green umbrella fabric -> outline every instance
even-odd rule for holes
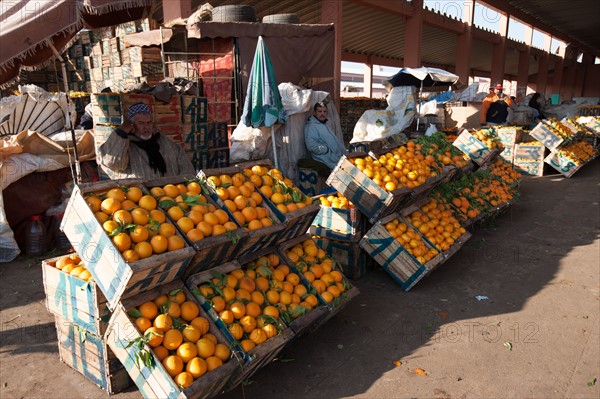
[[[244,105],[243,113],[241,119],[246,126],[257,128],[263,126],[270,127],[277,123],[284,123],[287,117],[283,107],[268,49],[265,44],[262,36],[260,36],[257,45],[249,78],[247,92]]]

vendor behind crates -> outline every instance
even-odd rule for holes
[[[152,115],[148,106],[142,103],[135,103],[128,109],[128,121],[124,123],[113,131],[105,143],[99,147],[97,159],[101,167],[112,179],[135,178],[146,179],[167,176],[187,175],[191,176],[195,175],[195,170],[190,160],[181,146],[156,131],[152,119]]]
[[[327,109],[324,103],[318,101],[313,108],[313,115],[307,120],[304,131],[306,147],[312,159],[316,161],[312,168],[318,170],[318,163],[326,165],[329,171],[335,167],[345,151],[344,145],[331,130],[326,124],[327,120]]]
[[[483,100],[481,109],[480,118],[481,125],[505,125],[507,122],[508,112],[508,108],[513,105],[513,100],[503,93],[503,88],[501,84],[497,84],[494,88],[494,92],[490,87],[490,92]]]

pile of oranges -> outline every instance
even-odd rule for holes
[[[244,174],[270,201],[274,203],[279,210],[284,214],[301,209],[308,205],[312,204],[312,199],[301,192],[299,188],[295,186],[291,180],[284,177],[280,170],[273,168],[269,170],[266,166],[256,165],[251,168],[244,170]]]
[[[406,144],[381,155],[376,160],[369,156],[353,158],[348,159],[353,164],[378,185],[389,192],[404,187],[412,189],[425,183],[429,177],[437,175],[436,171],[437,167],[435,159],[432,155],[424,155],[421,151],[421,144],[417,144],[413,141],[408,141]]]
[[[231,221],[228,213],[221,209],[217,209],[213,204],[209,203],[206,197],[201,193],[201,185],[195,181],[191,181],[186,184],[167,184],[162,187],[154,187],[150,189],[150,193],[158,200],[158,205],[167,211],[168,215],[173,219],[181,230],[191,241],[196,242],[208,237],[221,235],[239,228],[235,222]]]
[[[354,209],[354,204],[350,201],[341,193],[336,193],[335,195],[321,196],[319,199],[322,206],[327,207],[331,207],[341,209]]]
[[[560,148],[559,153],[577,165],[580,165],[589,161],[594,157],[598,155],[598,153],[591,144],[581,141],[566,145]]]
[[[284,327],[281,320],[296,318],[317,305],[317,298],[311,294],[301,282],[299,276],[291,271],[288,266],[280,263],[279,257],[275,254],[269,254],[249,263],[242,268],[237,268],[225,274],[215,273],[214,279],[198,285],[198,291],[210,304],[220,319],[224,322],[233,338],[239,342],[245,352],[251,351],[254,347],[279,334]]]
[[[174,290],[167,295],[163,295],[127,311],[138,330],[144,335],[144,341],[151,347],[154,354],[179,387],[186,388],[203,375],[219,367],[229,360],[231,353],[229,348],[225,343],[220,343],[215,335],[209,332],[210,326],[209,320],[201,316],[199,307],[194,301],[190,301],[182,290]]]
[[[176,234],[176,228],[172,223],[168,222],[165,214],[162,210],[157,208],[157,200],[151,195],[146,195],[138,186],[114,188],[103,194],[91,194],[84,198],[104,230],[111,238],[113,243],[127,262],[132,262],[147,258],[155,254],[174,251],[181,249],[186,245],[184,239]]]
[[[513,168],[512,164],[508,162],[501,158],[497,158],[489,167],[491,174],[497,176],[500,180],[505,182],[509,185],[514,185],[518,183],[520,178],[521,178],[521,174]]]
[[[77,253],[71,253],[73,254],[63,256],[58,259],[54,265],[58,269],[72,276],[77,277],[83,280],[88,281],[92,280],[92,277],[90,273],[86,268],[80,257],[79,257]]]
[[[334,262],[332,258],[326,255],[325,251],[317,247],[315,241],[309,238],[301,243],[294,245],[286,250],[286,254],[289,259],[302,274],[304,278],[308,281],[325,302],[330,303],[334,303],[343,293],[349,289],[349,285],[342,273],[334,268]]]
[[[252,231],[273,225],[274,221],[271,217],[271,211],[263,205],[263,196],[257,191],[255,185],[251,182],[246,180],[246,177],[241,173],[236,173],[230,176],[226,174],[209,176],[207,178],[207,184],[213,189],[215,193],[233,215],[236,220],[245,230]]]
[[[480,129],[476,131],[472,131],[469,133],[475,137],[483,143],[489,148],[498,148],[502,149],[503,145],[496,133],[495,129]]]
[[[385,224],[385,228],[391,236],[403,246],[409,253],[415,257],[418,262],[425,264],[435,257],[440,252],[435,248],[429,248],[423,240],[420,234],[414,229],[398,218],[397,218]]]
[[[449,205],[431,198],[429,202],[407,216],[406,219],[440,251],[447,251],[459,237],[463,235],[466,231],[455,217]]]
[[[447,137],[443,132],[438,132],[430,136],[422,136],[415,140],[419,144],[421,144],[421,152],[425,155],[430,155],[434,157],[438,165],[441,166],[455,165],[459,168],[467,165],[468,161],[463,153],[449,142]]]

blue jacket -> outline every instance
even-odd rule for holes
[[[304,131],[306,147],[312,158],[325,164],[332,169],[336,166],[339,160],[345,152],[345,147],[328,127],[313,116],[311,116],[306,123]]]

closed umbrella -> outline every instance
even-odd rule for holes
[[[284,111],[268,49],[265,44],[262,36],[259,36],[257,45],[249,78],[246,96],[241,120],[244,125],[256,128],[265,127],[270,128],[275,167],[279,168],[276,149],[274,133],[274,125],[278,123],[284,123],[287,117]]]

